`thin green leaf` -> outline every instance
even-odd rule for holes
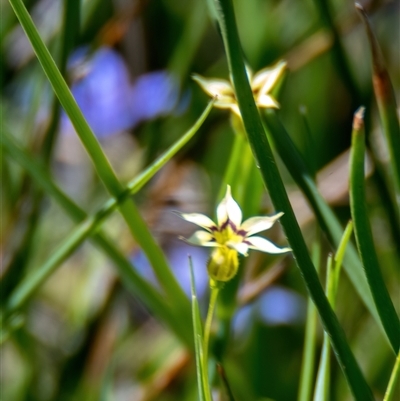
[[[326,291],[328,299],[333,309],[335,308],[336,301],[336,297],[344,254],[352,233],[353,225],[351,221],[349,221],[341,240],[336,254],[335,255],[333,260],[331,254],[328,258],[326,280]],[[330,342],[328,334],[325,331],[319,367],[317,377],[317,381],[314,396],[314,401],[324,401],[329,399],[330,379]]]
[[[181,35],[178,43],[169,61],[168,70],[174,73],[178,78],[180,82],[186,77],[194,56],[197,52],[198,47],[206,30],[207,25],[207,13],[201,0],[196,0],[192,5],[190,14],[185,23],[184,29]]]
[[[400,381],[400,352],[399,352],[396,359],[395,365],[392,372],[387,389],[385,393],[385,396],[383,401],[395,401],[395,397],[399,387],[398,385]]]
[[[209,342],[211,331],[211,327],[215,308],[219,292],[223,285],[213,280],[210,280],[210,296],[208,309],[205,323],[202,348],[203,346],[203,366],[202,364],[203,372],[203,377],[204,389],[207,400],[209,399],[212,400],[211,393],[209,382],[209,377],[210,377],[208,368],[210,363],[209,358]]]
[[[60,66],[60,72],[64,75],[69,55],[76,45],[77,45],[80,33],[81,21],[81,0],[63,0],[64,6],[64,26],[67,28],[63,30],[62,35],[62,46]]]
[[[56,199],[65,210],[70,214],[72,218],[78,221],[85,219],[72,233],[46,263],[22,281],[7,301],[5,308],[8,314],[14,313],[17,309],[21,308],[54,270],[90,235],[97,231],[103,221],[116,209],[117,205],[136,192],[152,178],[156,172],[168,162],[195,134],[212,108],[213,102],[211,102],[194,125],[188,132],[136,178],[128,184],[127,188],[119,199],[110,199],[95,215],[87,217],[86,213],[64,195],[60,189],[55,186],[47,176],[45,171],[26,154],[17,147],[5,132],[0,138],[0,143],[11,156],[26,169],[47,192]],[[143,299],[151,309],[159,312],[161,317],[164,317],[167,323],[171,323],[176,333],[181,333],[186,343],[191,344],[189,330],[180,327],[182,319],[170,317],[173,315],[169,311],[171,307],[154,294],[154,289],[135,272],[130,264],[125,258],[120,256],[118,252],[103,235],[96,235],[96,240],[113,260],[119,268],[119,272],[129,287]],[[179,311],[174,310],[176,316],[179,316]]]
[[[363,260],[364,270],[381,320],[396,356],[400,346],[400,322],[383,279],[373,241],[370,223],[368,217],[368,211],[366,202],[365,185],[364,165],[365,145],[365,137],[363,116],[365,108],[361,108],[355,113],[353,122],[352,143],[350,159],[350,203],[357,245],[362,262]]]
[[[303,121],[305,142],[303,153],[303,160],[307,161],[307,166],[311,176],[315,182],[317,171],[315,154],[317,150],[316,146],[310,127],[307,114],[307,110],[305,106],[301,106],[299,110],[302,120]]]
[[[371,50],[372,56],[373,75],[372,79],[380,116],[384,132],[388,145],[390,157],[390,163],[393,171],[395,192],[398,207],[400,207],[400,126],[397,111],[396,99],[392,84],[387,70],[384,61],[379,44],[373,31],[365,9],[359,3],[355,3],[356,9],[365,26]]]
[[[203,365],[204,361],[203,348],[203,341],[202,326],[199,308],[196,291],[192,260],[189,255],[189,260],[191,279],[192,307],[192,319],[194,335],[196,365],[197,379],[198,383],[199,401],[208,401],[205,391],[204,382],[209,379],[203,376]]]
[[[340,76],[346,88],[348,88],[349,93],[353,98],[353,102],[359,103],[360,92],[352,74],[346,54],[344,47],[342,44],[340,32],[335,22],[335,16],[333,15],[331,3],[334,3],[329,0],[314,0],[315,3],[320,15],[320,20],[326,29],[332,34],[333,42],[331,50],[333,58],[333,62],[336,70]]]
[[[113,392],[113,381],[114,369],[115,371],[113,360],[107,367],[101,384],[99,397],[99,401],[111,401],[114,399]]]
[[[299,186],[307,199],[315,214],[321,227],[327,235],[334,249],[338,247],[343,233],[342,226],[332,210],[320,193],[311,175],[308,170],[305,162],[274,110],[267,110],[264,114],[264,119],[269,137],[273,139],[277,150],[282,160],[293,178]],[[353,285],[370,312],[381,327],[383,332],[385,332],[381,325],[379,316],[375,306],[371,292],[364,274],[362,264],[358,256],[356,248],[350,243],[347,249],[344,259],[344,268]]]
[[[309,401],[311,397],[314,378],[315,366],[316,341],[317,311],[310,297],[308,298],[307,305],[307,316],[305,333],[304,348],[301,371],[299,392],[298,393],[298,401]],[[321,243],[317,235],[312,250],[313,262],[318,272],[320,267],[321,247]]]
[[[221,379],[226,393],[229,401],[235,401],[231,388],[224,369],[222,365],[221,364],[217,364],[217,370],[219,375]]]
[[[39,61],[66,113],[70,119],[86,150],[89,155],[100,178],[111,195],[115,198],[123,197],[124,189],[115,174],[97,139],[90,128],[49,52],[41,38],[22,0],[10,0],[11,5],[27,36]],[[118,207],[136,241],[144,251],[162,287],[177,309],[188,317],[190,313],[190,305],[182,289],[179,285],[170,268],[163,252],[156,242],[138,211],[132,199],[126,198],[124,202],[119,203]]]
[[[269,190],[270,196],[276,210],[284,212],[281,221],[311,296],[315,303],[325,327],[331,338],[338,360],[356,399],[361,401],[373,400],[373,396],[351,351],[343,331],[339,324],[335,314],[332,310],[321,286],[317,274],[309,256],[307,248],[291,206],[261,122],[260,116],[256,107],[246,72],[232,4],[232,0],[214,0],[215,8],[223,38],[229,66],[240,110],[251,147],[257,164],[260,168],[264,181]]]
[[[323,344],[322,348],[320,361],[317,376],[315,389],[313,401],[326,401],[329,399],[330,381],[330,363],[331,359],[330,354],[330,343],[328,334],[324,332]],[[332,297],[332,290],[335,286],[334,281],[334,272],[332,264],[332,255],[329,255],[327,262],[326,285],[326,289],[327,295],[332,305],[331,295]]]
[[[349,243],[353,230],[353,222],[350,220],[346,226],[346,227],[336,253],[334,257],[334,262],[335,262],[333,274],[334,274],[333,280],[334,284],[330,300],[332,306],[334,307],[336,303],[336,296],[339,280],[340,273],[342,268],[343,261],[346,249],[348,247]]]
[[[24,192],[26,197],[29,197],[30,210],[27,214],[26,222],[27,228],[23,234],[23,238],[10,263],[2,280],[4,290],[3,297],[6,298],[25,274],[34,249],[34,242],[36,237],[36,233],[41,216],[41,207],[43,196],[43,192],[33,187],[27,178],[27,172],[25,171],[21,179],[22,184],[21,188]],[[62,30],[61,35],[65,40],[62,41],[61,51],[60,70],[64,72],[66,67],[67,58],[74,42],[72,40],[79,32],[74,20],[79,12],[80,4],[80,0],[65,1],[64,2],[65,10]],[[50,123],[45,133],[43,142],[39,152],[45,163],[49,165],[51,158],[60,118],[60,106],[57,100],[53,99],[52,103]],[[43,89],[46,79],[42,74],[38,74],[40,78],[35,81],[35,88],[29,113],[24,125],[27,133],[31,132],[33,123],[37,117],[38,110],[43,100]],[[31,137],[29,142],[33,144]],[[27,135],[29,139],[32,135]]]

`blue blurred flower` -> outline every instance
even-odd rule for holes
[[[179,94],[178,82],[172,75],[165,71],[158,71],[143,75],[136,80],[132,88],[131,95],[131,106],[133,114],[140,120],[148,120],[160,116],[167,115],[173,112],[175,107],[176,107]]]
[[[98,138],[104,138],[131,128],[143,121],[170,114],[174,111],[178,103],[179,95],[179,88],[177,80],[169,73],[165,71],[152,72],[141,76],[131,85],[128,69],[122,57],[114,49],[102,47],[89,57],[87,48],[78,49],[71,57],[69,61],[69,69],[75,78],[71,90],[88,123]],[[61,124],[62,133],[73,131],[72,124],[63,112]]]
[[[246,305],[238,310],[235,315],[233,322],[233,329],[235,336],[244,337],[249,334],[252,325],[256,320],[270,326],[285,325],[296,325],[304,323],[306,316],[306,300],[301,295],[290,289],[277,285],[273,285],[265,290],[257,299],[253,304]]]
[[[304,322],[306,313],[306,304],[305,299],[295,292],[280,286],[271,286],[260,296],[256,303],[259,316],[260,316],[261,320],[270,325],[286,325],[301,324]]]
[[[186,243],[174,241],[166,251],[167,258],[178,281],[182,288],[188,296],[191,294],[191,282],[188,255],[190,255],[193,262],[196,286],[196,291],[200,299],[205,294],[208,288],[208,284],[209,278],[205,267],[209,258],[208,253],[205,249],[192,247]],[[159,287],[151,265],[142,250],[137,250],[131,259],[134,266],[141,275],[148,280]]]

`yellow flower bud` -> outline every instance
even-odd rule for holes
[[[226,246],[218,247],[212,252],[210,259],[208,263],[208,273],[211,278],[217,281],[225,282],[231,280],[236,274],[239,266],[238,255],[237,251]]]

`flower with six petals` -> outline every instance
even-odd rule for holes
[[[247,68],[247,72],[257,108],[279,108],[279,104],[270,94],[270,93],[281,77],[286,67],[286,62],[281,61],[271,68],[265,68],[253,75],[249,68]],[[208,79],[194,73],[193,78],[209,96],[216,97],[214,105],[216,108],[229,109],[239,116],[241,115],[239,109],[233,86],[229,81],[221,79]]]
[[[231,189],[228,184],[225,197],[217,207],[217,224],[213,222],[210,218],[200,213],[180,214],[182,218],[205,229],[197,231],[188,239],[184,239],[190,244],[208,247],[215,247],[208,264],[208,271],[211,278],[218,281],[228,281],[236,274],[238,267],[238,253],[247,256],[249,248],[268,253],[275,254],[290,252],[290,248],[279,248],[268,240],[262,237],[253,235],[268,229],[284,214],[281,212],[271,216],[259,216],[250,218],[242,222],[242,212],[239,206],[231,195]]]

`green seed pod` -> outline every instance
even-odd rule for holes
[[[212,253],[210,259],[208,263],[208,273],[211,279],[222,282],[230,281],[236,274],[239,266],[238,255],[237,251],[226,246],[222,246],[215,249]]]

